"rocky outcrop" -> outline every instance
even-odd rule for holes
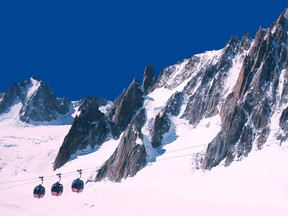
[[[288,132],[288,107],[284,109],[280,117],[279,125],[282,130],[286,132]]]
[[[112,131],[113,137],[118,137],[126,128],[132,119],[135,114],[143,105],[143,104],[145,93],[142,87],[137,80],[134,79],[127,90],[121,94],[118,98],[114,103],[111,109],[108,114],[109,119],[112,123]]]
[[[209,145],[202,163],[204,169],[210,169],[218,164],[225,159],[225,165],[229,165],[235,158],[240,158],[248,155],[254,143],[260,149],[267,140],[270,132],[270,120],[273,112],[282,106],[279,94],[280,91],[281,98],[287,98],[287,95],[283,94],[286,90],[284,89],[281,94],[279,87],[280,78],[286,70],[287,66],[287,29],[287,23],[288,15],[287,11],[279,17],[279,19],[267,30],[260,28],[256,35],[253,47],[244,60],[238,79],[233,92],[227,97],[220,111],[222,122],[222,127],[221,131],[213,141]],[[280,124],[285,129],[285,114],[284,110],[280,120]]]
[[[178,116],[180,114],[181,108],[184,102],[184,96],[182,92],[177,92],[175,93],[171,96],[167,102],[166,107],[165,109],[174,116]]]
[[[89,97],[82,101],[78,109],[81,113],[78,118],[77,116],[69,132],[65,138],[54,162],[54,170],[62,166],[70,160],[76,157],[84,152],[95,151],[101,146],[103,142],[111,138],[118,138],[121,133],[126,130],[131,121],[135,115],[143,105],[145,92],[137,80],[133,80],[128,89],[121,94],[114,102],[111,108],[110,108],[103,113],[99,108],[107,105],[108,101],[104,99]]]
[[[201,119],[206,118],[212,117],[219,113],[220,108],[219,106],[222,102],[224,98],[225,92],[225,81],[233,64],[233,59],[237,56],[241,55],[245,51],[250,48],[248,44],[251,44],[250,39],[246,34],[239,43],[237,37],[233,36],[227,44],[221,54],[218,58],[216,63],[212,63],[202,68],[197,77],[196,77],[190,81],[185,87],[184,92],[188,98],[188,102],[184,112],[182,118],[189,120],[190,124],[195,125],[199,123]],[[196,85],[197,85],[197,91],[194,90]],[[194,79],[198,80],[196,83]],[[197,84],[200,82],[200,85]]]
[[[150,133],[152,147],[156,149],[160,147],[164,144],[162,142],[164,137],[166,133],[168,133],[171,127],[172,122],[170,119],[169,115],[176,116],[178,116],[180,112],[181,107],[183,104],[183,100],[184,100],[182,92],[176,92],[169,98],[163,110],[156,115],[154,122],[153,127]]]
[[[129,125],[126,129],[115,152],[111,156],[98,171],[96,176],[95,181],[100,181],[104,179],[108,179],[115,182],[120,182],[122,178],[133,177],[141,169],[146,165],[146,151],[145,147],[143,143],[143,135],[141,129],[145,123],[146,119],[145,114],[145,110],[143,107],[134,117]]]
[[[54,162],[54,170],[62,166],[70,160],[77,156],[77,155],[93,151],[97,150],[105,140],[107,140],[111,135],[111,130],[110,126],[109,121],[105,115],[98,108],[107,104],[104,99],[100,99],[92,97],[86,97],[82,102],[79,108],[81,111],[80,115],[76,117],[70,129],[63,142]]]
[[[154,70],[154,66],[149,64],[147,65],[146,66],[144,72],[144,76],[142,84],[142,86],[146,94],[148,93],[151,88],[152,88],[156,81]]]
[[[157,148],[161,146],[161,143],[163,139],[163,135],[169,131],[171,124],[167,111],[167,109],[163,110],[165,111],[159,113],[155,118],[153,129],[151,132],[151,143],[154,148]]]
[[[53,120],[56,120],[58,115],[69,113],[70,109],[72,106],[71,102],[67,99],[57,99],[53,94],[48,85],[47,83],[42,82],[39,86],[37,91],[26,100],[25,100],[23,105],[20,111],[20,116],[19,116],[21,121],[29,123],[34,122],[41,122],[45,121],[49,122]]]
[[[30,79],[23,82],[15,83],[5,92],[0,103],[0,113],[8,111],[13,104],[21,102],[22,106],[19,112],[19,117],[21,121],[29,123],[38,122],[49,122],[57,119],[59,115],[63,115],[68,114],[72,111],[73,107],[71,102],[67,99],[61,98],[56,98],[52,92],[48,84],[42,81],[40,81],[35,77],[31,77]]]
[[[278,134],[277,139],[281,141],[281,143],[287,140],[288,138],[288,107],[286,107],[281,114],[279,124],[280,129]]]
[[[32,85],[31,79],[23,82],[17,83],[12,84],[5,93],[3,93],[2,99],[0,102],[0,113],[2,113],[8,111],[13,104],[19,102],[24,103],[27,95],[27,91]]]

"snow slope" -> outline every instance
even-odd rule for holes
[[[173,129],[165,136],[163,150],[159,151],[161,155],[155,158],[133,178],[129,178],[119,183],[114,183],[107,181],[95,183],[90,181],[95,178],[97,170],[114,151],[118,144],[119,140],[112,140],[105,142],[98,151],[88,154],[84,153],[54,172],[52,168],[52,164],[63,141],[71,126],[67,125],[53,125],[35,126],[19,122],[16,113],[19,108],[17,104],[8,112],[0,117],[0,209],[1,215],[32,215],[87,215],[110,216],[116,215],[134,216],[163,215],[167,216],[214,215],[230,216],[251,215],[274,215],[281,216],[287,215],[288,209],[288,142],[284,143],[280,146],[273,133],[269,136],[268,146],[259,151],[253,150],[248,157],[227,167],[219,166],[210,171],[196,170],[192,159],[196,153],[203,151],[219,131],[221,122],[219,116],[204,120],[195,128],[188,124],[186,120],[173,118]],[[144,104],[149,119],[153,119],[158,112],[162,110],[166,100],[178,89],[171,91],[161,88],[148,96]],[[79,177],[78,168],[83,170],[82,178],[86,184],[83,192],[78,194],[71,191],[71,184],[73,180]],[[57,173],[62,173],[61,182],[64,186],[64,191],[61,197],[53,197],[50,192],[51,185],[58,180]],[[41,199],[33,198],[33,188],[40,183],[39,176],[44,176],[44,185],[46,189],[46,195]],[[149,128],[149,122],[143,129],[144,134],[148,134]],[[272,126],[276,129],[278,124],[274,122]],[[179,85],[178,90],[182,89],[184,84]]]

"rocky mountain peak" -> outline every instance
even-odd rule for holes
[[[144,125],[146,120],[145,109],[141,108],[133,118],[131,122],[124,132],[124,133],[116,150],[111,156],[103,165],[98,171],[96,176],[95,181],[100,181],[107,178],[111,181],[120,182],[122,178],[133,177],[140,170],[145,166],[146,162],[146,156],[147,156],[145,147],[143,143],[143,135],[141,129]]]
[[[245,32],[247,33],[244,33],[241,40],[240,45],[244,50],[248,50],[251,46],[252,41],[253,39],[251,37],[249,32]]]
[[[150,64],[146,65],[144,72],[144,76],[142,84],[142,86],[145,92],[148,93],[149,89],[153,86],[156,80],[154,72],[154,66]]]
[[[33,74],[30,79],[32,82],[32,80],[39,81],[40,81],[36,75],[34,74]]]
[[[287,37],[288,31],[288,21],[287,8],[279,17],[276,22],[273,23],[270,27],[270,32],[275,38],[278,43],[281,42],[287,42],[288,36]]]
[[[280,15],[276,22],[276,28],[280,28],[281,27],[285,29],[287,29],[288,25],[288,8],[286,8]]]
[[[237,47],[239,43],[239,41],[236,35],[232,35],[228,42],[227,43],[225,47],[226,49],[229,48],[233,50],[234,49],[236,48],[234,47]]]
[[[136,79],[134,79],[127,89],[117,100],[113,105],[111,109],[108,114],[108,115],[111,120],[113,124],[113,135],[114,137],[118,137],[125,129],[130,122],[134,115],[143,105],[144,98],[145,92],[141,85],[140,84]]]
[[[105,140],[111,136],[111,130],[110,125],[108,119],[105,114],[101,112],[100,107],[108,104],[108,100],[92,97],[87,97],[82,100],[79,109],[80,115],[76,117],[70,129],[63,142],[54,162],[54,170],[62,166],[67,162],[77,156],[76,151],[84,151],[88,149],[88,151],[94,151],[98,149]]]
[[[117,97],[112,105],[106,100],[92,97],[88,97],[81,101],[79,107],[80,115],[76,117],[69,132],[65,138],[54,162],[54,169],[57,169],[73,158],[77,157],[78,153],[76,152],[89,151],[96,151],[101,146],[103,142],[112,138],[118,139],[118,138],[122,132],[127,131],[127,127],[131,130],[139,128],[135,126],[139,123],[132,124],[131,121],[134,122],[141,117],[138,118],[134,116],[139,116],[139,109],[142,109],[145,94],[144,89],[136,79],[133,79],[127,90],[123,91],[118,98]],[[104,112],[102,107],[106,107],[109,103],[109,109]],[[122,142],[126,145],[126,140]],[[110,179],[116,179],[115,176]],[[127,142],[132,143],[132,140]],[[124,163],[123,167],[125,167]]]
[[[9,110],[13,105],[21,102],[22,106],[19,112],[19,119],[24,122],[30,123],[37,122],[42,122],[56,120],[59,115],[63,115],[69,113],[72,105],[68,99],[57,99],[52,92],[48,84],[44,82],[39,80],[34,76],[27,80],[20,82],[12,84],[7,91],[3,94],[3,98],[0,102],[0,113]]]

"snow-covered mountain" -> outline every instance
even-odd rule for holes
[[[175,119],[185,119],[195,127],[204,119],[220,116],[221,131],[208,143],[208,147],[203,155],[198,154],[196,163],[203,169],[211,169],[223,161],[226,167],[236,160],[240,160],[248,155],[253,148],[260,149],[264,146],[268,139],[275,134],[280,143],[287,140],[287,102],[288,44],[288,10],[285,10],[275,22],[267,29],[260,28],[254,40],[246,32],[240,41],[234,35],[222,50],[211,51],[196,55],[177,64],[164,69],[155,83],[147,93],[142,107],[125,130],[118,147],[114,153],[105,163],[96,176],[96,181],[108,178],[113,181],[120,181],[123,177],[132,176],[149,162],[156,160],[150,155],[155,155],[155,152],[167,144],[166,136],[176,132]]]
[[[200,215],[220,214],[225,215],[287,215],[288,186],[288,141],[288,87],[288,9],[267,29],[260,28],[254,39],[246,32],[240,40],[233,35],[223,49],[204,52],[163,69],[158,78],[155,77],[153,66],[148,64],[145,69],[142,84],[134,79],[127,89],[113,102],[97,98],[89,97],[77,102],[70,102],[66,99],[56,99],[47,84],[34,78],[11,86],[9,90],[0,96],[0,187],[0,193],[4,193],[0,200],[0,207],[6,214],[29,215],[97,214],[102,215],[155,215],[190,215],[194,213]],[[44,176],[44,186],[57,180],[56,173],[62,173],[64,188],[69,188],[72,180],[77,177],[78,168],[83,169],[83,178],[87,183],[83,194],[74,194],[65,190],[61,200],[47,195],[36,203],[31,194],[34,184],[39,183],[38,176]],[[16,198],[12,197],[17,191],[21,194]]]
[[[49,85],[46,83],[37,79],[36,77],[31,77],[31,78],[22,82],[12,84],[8,90],[2,95],[0,102],[0,115],[10,112],[13,106],[18,106],[20,109],[17,118],[23,122],[29,123],[40,124],[45,124],[45,122],[63,124],[72,122],[73,118],[69,116],[74,112],[74,108],[72,104],[68,99],[62,98],[56,98],[50,89]]]

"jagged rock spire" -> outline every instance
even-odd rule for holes
[[[103,106],[107,105],[107,100],[91,97],[87,97],[81,101],[80,109],[81,111],[80,115],[76,117],[70,129],[63,142],[55,159],[53,166],[54,170],[62,166],[67,162],[73,158],[70,157],[78,151],[76,150],[85,150],[88,146],[92,150],[97,150],[106,139],[110,136],[111,130],[108,120],[104,113],[101,112],[99,108]]]
[[[98,171],[96,176],[95,181],[100,181],[103,179],[107,178],[111,181],[120,182],[122,178],[133,177],[141,169],[145,166],[146,162],[146,156],[147,156],[145,147],[143,143],[143,135],[141,129],[145,123],[146,119],[145,110],[143,107],[133,118],[131,122],[125,131],[116,150]]]
[[[15,83],[10,86],[8,90],[4,94],[2,99],[0,102],[0,113],[4,112],[11,107],[15,103],[21,102],[22,106],[19,112],[19,117],[21,121],[29,123],[36,122],[49,122],[53,120],[56,120],[58,115],[66,114],[70,111],[71,103],[68,99],[59,99],[55,97],[48,84],[34,77],[31,78],[22,82]]]
[[[149,64],[147,65],[146,66],[144,72],[144,76],[142,84],[142,86],[145,92],[148,93],[149,89],[153,86],[156,80],[155,81],[154,66],[150,64]]]
[[[143,105],[144,98],[142,97],[146,94],[145,93],[142,87],[139,82],[135,79],[134,79],[128,88],[116,102],[113,106],[108,115],[111,120],[113,124],[113,132],[112,132],[114,137],[118,137],[125,129],[135,114]]]
[[[249,32],[247,32],[243,34],[240,44],[241,48],[245,49],[243,50],[248,50],[251,46],[252,39]]]

